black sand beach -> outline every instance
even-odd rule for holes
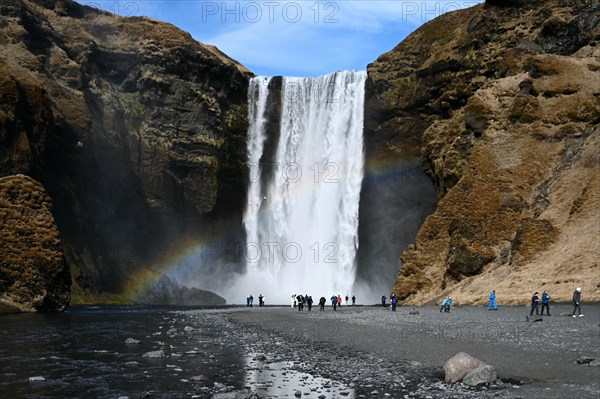
[[[295,362],[296,369],[331,378],[353,385],[358,396],[376,391],[375,397],[382,397],[387,393],[393,397],[439,398],[468,397],[598,398],[600,394],[600,368],[578,365],[575,361],[582,356],[600,357],[600,306],[596,304],[584,306],[584,318],[574,318],[560,315],[571,311],[570,305],[553,305],[551,317],[544,317],[543,322],[527,323],[525,316],[529,314],[529,309],[524,307],[506,307],[490,312],[480,307],[469,307],[454,309],[448,314],[440,314],[437,307],[418,308],[419,315],[410,315],[411,308],[399,308],[396,313],[376,307],[343,307],[335,313],[329,306],[325,311],[299,312],[289,308],[242,309],[227,312],[227,318],[252,336],[253,345],[266,354],[267,359],[282,357]],[[487,389],[477,389],[443,384],[443,362],[462,350],[494,366],[501,382]]]

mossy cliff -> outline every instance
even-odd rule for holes
[[[246,99],[249,71],[214,47],[201,44],[186,33],[169,24],[142,17],[124,18],[67,0],[3,0],[0,9],[0,176],[24,174],[40,181],[54,202],[53,212],[62,240],[66,262],[72,269],[77,295],[121,294],[132,274],[186,243],[210,236],[230,241],[244,236],[241,221],[246,191]]]
[[[434,183],[438,206],[420,228],[415,243],[402,254],[402,264],[394,289],[404,304],[423,304],[451,294],[460,303],[482,303],[493,288],[503,303],[527,302],[534,290],[548,289],[556,300],[568,300],[576,286],[582,287],[585,300],[600,300],[599,196],[600,140],[600,4],[596,1],[494,1],[444,15],[422,26],[394,49],[368,66],[366,121],[368,158],[393,149],[398,157],[418,154],[425,171]]]

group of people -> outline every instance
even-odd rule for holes
[[[390,304],[391,310],[395,312],[397,308],[398,299],[396,294],[394,293],[393,292],[390,296]],[[381,300],[382,307],[386,307],[386,301],[387,299],[385,295],[382,295]]]
[[[261,294],[260,293],[258,298],[259,300],[259,307],[263,307],[265,302],[265,298],[266,297]],[[247,295],[247,306],[249,307],[253,307],[253,297],[251,293],[248,297]]]
[[[531,298],[531,303],[530,316],[532,316],[535,311],[535,315],[539,315],[539,308],[540,300],[542,305],[541,310],[541,316],[544,316],[544,310],[546,310],[546,315],[551,317],[549,305],[551,297],[545,289],[540,297],[539,292],[536,291]],[[581,317],[585,316],[581,312],[581,307],[580,303],[581,299],[581,288],[577,287],[572,296],[573,312],[571,317]],[[496,295],[494,290],[489,296],[490,302],[489,300],[488,310],[497,310]]]
[[[293,294],[291,297],[292,302],[291,307],[297,307],[299,311],[303,311],[306,305],[308,311],[311,311],[313,302],[313,299],[311,295]],[[342,306],[342,299],[341,295],[333,295],[330,299],[333,310],[337,310],[337,307]],[[320,312],[325,310],[326,299],[323,295],[319,300]],[[354,295],[350,298],[347,294],[345,297],[346,305],[348,305],[348,302],[351,298],[353,307],[356,303],[356,296]]]

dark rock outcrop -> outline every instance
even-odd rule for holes
[[[63,311],[70,301],[71,278],[68,267],[65,262],[60,237],[51,212],[52,202],[40,183],[24,175],[16,175],[0,178],[0,313],[9,312]]]
[[[0,19],[0,176],[22,173],[31,176],[42,183],[54,201],[53,212],[63,241],[66,259],[75,278],[76,293],[122,293],[132,274],[190,243],[215,237],[226,242],[244,239],[241,220],[245,202],[246,174],[246,99],[249,71],[214,47],[198,43],[188,34],[168,24],[142,17],[124,18],[67,0],[7,0],[2,2]]]
[[[195,288],[183,287],[178,284],[167,276],[163,275],[156,280],[156,282],[152,283],[144,294],[135,298],[138,303],[152,305],[203,306],[226,305],[226,300],[218,295],[208,291]]]
[[[600,52],[600,4],[596,1],[571,2],[553,1],[489,1],[485,4],[446,14],[424,25],[368,67],[366,139],[367,158],[375,159],[391,148],[397,158],[420,155],[423,169],[431,179],[436,191],[437,207],[420,228],[414,245],[409,245],[402,255],[402,264],[394,290],[405,304],[421,304],[449,294],[461,303],[482,303],[493,288],[505,304],[526,301],[532,287],[546,287],[553,291],[553,299],[568,300],[575,286],[583,285],[591,300],[600,299],[598,248],[594,243],[600,221],[596,210],[600,205],[598,165],[598,149],[600,114]]]

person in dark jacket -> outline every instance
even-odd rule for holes
[[[387,299],[385,295],[382,295],[381,300],[382,307],[386,307],[386,299]]]
[[[396,312],[397,302],[397,297],[395,293],[393,293],[390,298],[391,304],[391,308],[393,312]]]
[[[354,294],[352,297],[352,304],[354,307],[356,300],[356,298]]]
[[[259,294],[259,307],[263,307],[264,305],[264,296],[261,294]]]
[[[324,311],[325,309],[326,299],[325,297],[321,297],[319,301],[320,309],[320,311]]]
[[[542,304],[541,313],[542,317],[544,314],[544,309],[548,310],[547,311],[547,316],[550,316],[549,309],[549,305],[550,297],[549,293],[545,290],[544,290],[541,297]]]
[[[537,292],[535,292],[531,299],[531,307],[530,316],[532,316],[535,310],[536,315],[539,315],[538,307],[539,303],[539,293]]]
[[[307,303],[308,307],[308,311],[311,311],[312,306],[313,302],[312,296],[308,296]]]
[[[574,305],[573,313],[572,317],[576,317],[575,313],[578,312],[579,317],[583,317],[584,316],[581,312],[580,302],[581,298],[581,288],[577,287],[573,294],[573,307]]]
[[[334,295],[331,297],[331,301],[333,308],[334,312],[335,311],[337,307],[337,300],[338,300],[336,295]]]
[[[304,297],[300,294],[301,295],[297,295],[296,300],[297,298],[298,310],[298,311],[302,311],[304,306]]]

